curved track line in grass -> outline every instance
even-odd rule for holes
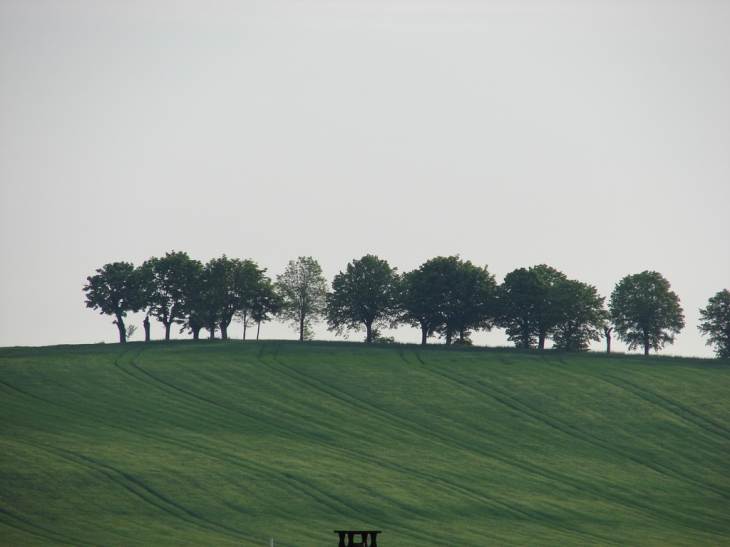
[[[36,441],[32,442],[17,440],[20,442],[53,455],[102,475],[110,481],[151,506],[189,524],[199,527],[207,531],[216,533],[238,541],[243,540],[252,541],[246,533],[224,525],[218,524],[196,514],[183,506],[168,499],[134,477],[107,464],[101,463],[90,458],[66,449],[45,445]]]
[[[448,374],[459,376],[482,387],[486,390],[491,390],[511,400],[516,404],[526,406],[531,411],[528,412],[502,400],[486,391],[482,393],[506,405],[517,412],[521,412],[554,428],[574,438],[588,442],[646,467],[665,476],[713,493],[726,499],[730,499],[727,493],[712,486],[692,478],[680,472],[660,464],[647,463],[642,457],[622,448],[614,446],[596,437],[560,420],[536,409],[524,402],[495,387],[487,386],[480,380],[474,380],[461,374],[433,365],[426,365],[427,367],[436,368],[442,371],[441,375],[474,390],[474,387],[449,377]],[[548,420],[553,421],[560,425],[551,424]],[[563,430],[559,425],[566,427],[568,431]],[[588,438],[582,439],[581,434]]]
[[[101,545],[74,538],[63,535],[33,523],[21,517],[14,515],[12,511],[5,508],[0,508],[0,521],[7,526],[25,533],[39,537],[63,545],[70,545],[76,547],[104,547]],[[16,524],[12,524],[6,520],[8,518],[23,524],[20,525]]]
[[[601,382],[604,382],[637,398],[654,407],[678,417],[684,421],[701,429],[713,435],[713,440],[720,436],[723,440],[727,440],[726,436],[708,428],[706,424],[702,423],[702,418],[698,416],[696,421],[677,412],[669,406],[670,403],[661,404],[652,400],[652,396],[661,400],[662,398],[641,387],[624,380],[603,372],[599,373],[584,371],[576,372],[573,366],[566,364],[572,370],[567,370],[561,367],[555,367],[560,373],[569,375],[573,377],[580,377],[580,374],[590,377]],[[721,493],[714,490],[705,483],[674,470],[675,472],[692,481],[705,485],[705,488],[727,499],[730,499],[730,493],[727,492]],[[631,388],[620,385],[620,383],[628,384]],[[548,364],[554,367],[554,365],[545,359]],[[648,396],[642,395],[641,391],[647,393]],[[611,378],[617,382],[606,379],[606,377]],[[690,411],[686,410],[687,414],[692,414]],[[566,362],[561,359],[562,364]]]
[[[296,485],[291,484],[292,475],[281,472],[277,470],[273,470],[256,462],[253,462],[237,455],[237,459],[246,461],[248,464],[247,468],[258,468],[259,471],[266,470],[269,479],[281,480],[281,476],[285,476],[290,479],[289,485],[294,487],[304,494],[311,498],[315,501],[322,504],[328,508],[347,517],[352,517],[352,515],[343,512],[334,507],[330,504],[325,503],[321,498],[322,497],[314,496],[301,488],[296,488]],[[219,455],[211,454],[209,450],[201,450],[200,447],[195,447],[199,453],[205,454],[207,456],[222,459]],[[76,411],[77,414],[84,415],[91,415],[103,422],[110,423],[109,421],[92,414],[84,413]],[[192,445],[189,443],[178,441],[174,443],[192,450]],[[145,435],[137,430],[132,430],[131,432],[157,440],[159,437]],[[42,401],[52,405],[57,406],[66,410],[76,410],[74,409],[69,409],[61,405],[40,399]],[[116,422],[110,422],[115,426],[125,430],[130,429],[125,427],[120,427]],[[417,532],[414,530],[405,528],[410,533]],[[27,394],[25,395],[38,399],[37,397]],[[168,443],[175,440],[167,438]],[[311,489],[312,485],[305,484]],[[303,435],[299,435],[306,439],[308,438]],[[228,462],[232,463],[229,458]]]
[[[686,515],[663,511],[658,511],[655,507],[648,505],[639,503],[634,500],[629,500],[618,494],[611,494],[605,491],[594,488],[583,489],[573,484],[573,486],[581,490],[590,492],[612,500],[626,507],[632,507],[637,510],[672,521],[682,520],[686,525],[707,532],[707,523],[700,523],[687,520]],[[435,368],[443,372],[437,372],[432,370],[433,373],[460,384],[470,389],[474,390],[495,400],[516,411],[526,415],[570,436],[575,439],[590,443],[605,449],[597,443],[582,439],[578,436],[569,433],[537,417],[533,416],[531,412],[527,412],[515,406],[501,400],[495,396],[455,379],[451,378],[442,371],[446,370],[455,375],[464,376],[447,369],[443,369],[435,365],[431,365],[424,362],[422,358],[418,356],[419,360],[427,369],[431,369]],[[708,488],[702,483],[697,484],[691,478],[687,480],[682,480],[663,473],[647,465],[626,456],[625,457],[662,475],[695,487],[704,490],[710,491],[724,498],[723,494],[714,491]],[[723,533],[727,536],[727,524],[714,533]],[[470,381],[484,387],[483,383],[466,378]],[[610,450],[618,455],[623,456],[620,452],[615,450]],[[517,400],[516,402],[521,404],[530,408],[528,405]],[[505,393],[504,396],[514,399]],[[566,483],[572,484],[573,480]],[[539,414],[539,410],[534,412]]]
[[[366,407],[372,407],[376,412],[384,414],[386,419],[390,421],[405,422],[412,425],[414,429],[426,431],[427,436],[438,439],[443,444],[444,438],[452,440],[463,449],[476,453],[482,456],[490,457],[502,463],[516,467],[524,471],[530,472],[534,472],[511,461],[487,454],[467,445],[465,445],[452,436],[444,435],[439,435],[407,419],[399,417],[392,413],[379,408],[373,404],[365,402],[330,385],[322,381],[295,370],[288,366],[283,364],[280,360],[274,358],[275,361],[288,370],[304,377],[313,382],[319,383],[335,391],[340,393],[345,397],[354,399]],[[619,545],[616,541],[609,538],[605,538],[598,535],[578,530],[565,526],[560,526],[553,522],[548,522],[544,519],[538,517],[532,516],[535,521],[543,527],[569,534],[574,534],[584,538],[586,537],[596,540],[612,543]],[[304,380],[299,380],[330,396],[335,397],[351,404],[362,410],[372,412],[370,409],[362,407],[317,387]],[[556,480],[546,474],[540,476],[549,480]],[[562,483],[575,487],[566,481]],[[529,514],[526,510],[522,510],[523,513]],[[289,376],[296,379],[291,373]],[[541,514],[540,516],[548,517]]]
[[[643,457],[626,449],[613,445],[562,420],[535,408],[528,403],[506,392],[502,389],[492,386],[486,386],[481,380],[474,380],[462,374],[434,365],[426,365],[442,371],[440,375],[468,387],[475,388],[450,377],[449,373],[462,378],[467,382],[473,382],[514,402],[513,405],[486,391],[476,390],[501,402],[514,410],[525,414],[544,423],[550,427],[574,438],[594,445],[614,453],[666,476],[709,491],[730,500],[729,493],[706,484],[676,470],[659,464],[647,462]],[[529,409],[525,410],[514,405],[521,405]]]
[[[412,470],[405,467],[375,459],[354,451],[333,445],[329,443],[322,443],[329,446],[332,450],[337,452],[344,456],[357,459],[362,462],[374,465],[418,477],[420,480],[433,481],[437,481],[450,490],[456,490],[462,495],[466,494],[489,506],[493,509],[500,509],[513,516],[518,515],[524,518],[531,519],[538,521],[536,518],[521,510],[472,490],[460,486],[439,477]],[[268,368],[271,368],[266,362],[261,363]],[[309,440],[307,436],[302,435],[305,439]]]
[[[370,517],[361,513],[357,510],[347,505],[333,497],[324,493],[320,492],[320,496],[313,495],[312,493],[307,491],[308,489],[318,491],[310,485],[300,480],[295,479],[292,475],[277,471],[273,471],[265,466],[257,462],[248,461],[249,466],[255,467],[261,469],[266,469],[270,474],[273,473],[277,474],[280,482],[282,475],[288,479],[287,483],[292,486],[318,503],[322,504],[329,509],[346,517],[353,518],[362,518],[355,515],[360,515],[364,516],[366,520]],[[204,402],[209,403],[235,413],[241,414],[240,412],[200,397],[188,393],[165,382],[159,380],[142,369],[135,365],[137,369],[154,379],[162,383],[172,389],[186,394],[196,399],[198,399]],[[413,537],[414,534],[421,537],[421,539],[428,540],[430,539],[433,543],[434,538],[430,535],[422,534],[419,530],[401,526],[395,523],[391,523],[392,528],[404,530]],[[344,505],[349,512],[339,509],[331,503],[327,503],[321,496],[326,496],[331,500],[338,504]],[[446,546],[450,544],[447,540],[434,542]],[[56,403],[51,403],[30,394],[25,394],[33,398],[39,399],[56,406]],[[297,482],[299,485],[298,489],[295,484],[292,484],[292,481]],[[266,423],[270,426],[277,427],[276,424]],[[102,472],[104,474],[111,480],[113,480],[113,478]],[[118,365],[121,370],[128,373],[119,365]],[[164,508],[158,506],[158,509],[165,510]],[[57,405],[63,408],[68,408],[61,405]],[[119,484],[124,488],[126,488],[123,484]],[[144,500],[144,497],[137,495]],[[75,455],[82,458],[84,456]],[[299,435],[305,438],[307,436]],[[206,455],[211,456],[207,452]],[[176,516],[172,512],[171,515]],[[14,386],[9,386],[15,389]],[[239,457],[239,459],[245,459],[240,457]],[[131,490],[133,494],[136,493]],[[94,462],[100,465],[98,462]],[[137,356],[141,353],[140,351]],[[164,389],[163,391],[167,393]],[[40,447],[36,447],[41,449]]]
[[[637,393],[633,393],[647,402],[671,413],[680,418],[704,429],[710,433],[722,437],[726,440],[730,440],[730,429],[722,425],[677,401],[630,382],[624,378],[620,378],[611,373],[612,369],[601,369],[600,372],[589,368],[578,368],[568,363],[559,355],[558,360],[573,371],[573,375],[581,374],[610,383],[614,383],[604,379],[607,377],[630,386],[640,392],[645,393],[646,397]],[[632,374],[636,376],[643,376],[653,380],[651,376],[639,370],[631,370]],[[542,357],[549,365],[554,366],[546,357]],[[621,389],[627,388],[612,384]],[[564,368],[560,368],[563,372],[567,372]],[[660,403],[653,399],[657,399],[663,403]],[[686,414],[693,418],[688,418]]]

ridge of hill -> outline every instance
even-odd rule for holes
[[[265,546],[272,536],[280,547],[336,547],[335,529],[380,529],[379,547],[451,546],[730,545],[730,366],[714,360],[498,349],[316,342],[250,341],[180,342],[0,349],[0,546]]]

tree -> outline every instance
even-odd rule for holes
[[[403,275],[402,280],[401,305],[403,312],[402,318],[406,323],[421,328],[421,343],[426,346],[428,338],[434,335],[439,327],[444,323],[442,311],[447,290],[445,283],[446,278],[441,272],[442,258],[438,257],[430,260],[423,264],[417,269]]]
[[[181,323],[182,327],[179,333],[183,333],[187,329],[193,336],[193,340],[198,340],[200,331],[204,328],[211,326],[213,335],[215,331],[215,315],[212,304],[212,300],[209,296],[209,285],[206,278],[206,271],[202,263],[197,260],[191,260],[190,274],[183,289],[183,304],[181,312],[183,317]]]
[[[257,326],[256,339],[259,339],[261,323],[269,321],[275,316],[280,314],[284,306],[284,301],[281,295],[277,293],[274,286],[268,278],[264,278],[260,284],[251,309],[250,316]]]
[[[102,315],[112,315],[116,318],[113,322],[118,328],[120,343],[125,343],[127,339],[127,331],[124,323],[124,319],[128,312],[137,312],[146,305],[139,273],[132,263],[122,262],[116,262],[105,265],[96,271],[96,275],[87,277],[88,282],[83,289],[86,294],[86,307],[99,310]]]
[[[520,268],[508,273],[497,291],[497,310],[495,324],[505,329],[509,339],[519,348],[531,348],[537,343],[538,349],[544,349],[546,340],[551,334],[561,316],[554,289],[556,285],[567,279],[563,273],[543,264],[526,269]]]
[[[300,257],[295,261],[290,261],[283,274],[277,276],[276,289],[283,298],[284,306],[280,314],[282,320],[289,323],[294,329],[298,330],[300,342],[312,338],[312,325],[323,317],[326,311],[327,288],[325,279],[322,275],[322,269],[316,260],[311,257]]]
[[[559,302],[556,287],[568,279],[564,274],[549,266],[543,264],[530,268],[538,277],[541,289],[535,307],[535,316],[538,340],[538,349],[544,349],[546,340],[553,332],[558,322],[563,316],[563,311]]]
[[[401,295],[402,319],[408,323],[420,327],[422,335],[421,343],[426,344],[429,337],[438,332],[445,337],[447,345],[452,344],[455,333],[459,335],[458,343],[470,343],[469,339],[470,329],[491,328],[491,321],[493,313],[493,299],[496,286],[493,276],[488,273],[487,268],[481,268],[474,265],[469,261],[464,262],[457,256],[431,258],[416,270],[404,274]]]
[[[228,259],[224,254],[220,259],[213,259],[206,266],[204,278],[209,296],[211,305],[208,315],[208,327],[212,339],[216,324],[220,329],[222,339],[227,339],[227,330],[235,315],[243,316],[244,320],[252,308],[259,284],[263,281],[265,269],[259,269],[256,263],[251,260]]]
[[[710,336],[706,344],[709,345],[715,345],[715,351],[717,358],[724,359],[730,359],[730,291],[724,289],[708,300],[708,304],[706,308],[700,310],[700,317],[703,322],[697,327],[701,334]]]
[[[646,271],[624,277],[615,287],[610,298],[609,308],[612,322],[618,338],[628,344],[630,350],[643,347],[645,355],[649,354],[650,349],[657,351],[667,344],[673,344],[675,335],[679,333],[685,325],[683,312],[678,296],[670,290],[670,284],[659,272]]]
[[[605,297],[599,296],[595,287],[575,280],[566,280],[557,283],[553,289],[553,304],[558,312],[558,319],[552,333],[553,349],[564,351],[587,351],[591,341],[599,341],[603,330],[609,317],[607,312],[604,308]]]
[[[380,328],[393,327],[399,322],[399,301],[400,279],[396,268],[391,268],[387,262],[372,255],[367,255],[359,260],[354,260],[347,265],[346,271],[337,274],[332,283],[332,292],[327,295],[327,314],[328,329],[340,335],[346,330],[360,331],[364,326],[366,332],[366,342],[371,343]]]
[[[148,284],[149,314],[157,318],[165,326],[165,340],[169,340],[171,327],[174,322],[183,322],[186,290],[197,271],[196,265],[185,252],[173,252],[161,258],[152,257],[142,265],[142,270],[147,271]]]

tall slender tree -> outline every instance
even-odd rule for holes
[[[325,316],[326,308],[327,287],[326,281],[322,274],[322,269],[318,262],[311,257],[300,257],[295,261],[290,261],[283,274],[277,276],[276,289],[283,298],[284,305],[280,314],[281,319],[289,324],[298,331],[300,341],[311,339],[313,325]]]
[[[675,337],[684,327],[684,317],[679,298],[670,288],[670,284],[659,272],[645,271],[640,273],[624,277],[615,287],[610,298],[609,307],[611,318],[617,337],[628,344],[629,349],[643,348],[646,356],[651,349],[657,351],[667,344],[673,344]]]

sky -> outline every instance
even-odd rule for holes
[[[513,269],[544,263],[595,287],[607,298],[621,277],[651,269],[668,278],[685,311],[686,327],[664,354],[710,357],[713,353],[697,330],[699,308],[730,283],[730,2],[693,1],[366,1],[0,0],[0,347],[113,342],[119,339],[111,319],[85,307],[82,287],[97,268],[116,260],[135,263],[176,250],[204,262],[219,256],[254,259],[273,278],[300,255],[318,259],[329,281],[352,260],[373,253],[405,273],[433,257],[455,255],[489,269],[500,282]],[[264,324],[262,338],[296,338],[296,332],[281,323]],[[474,335],[476,344],[508,345],[502,330]],[[418,342],[419,330],[403,327],[390,334],[400,341]],[[318,339],[335,339],[322,323],[314,330]],[[141,339],[141,315],[129,319],[140,329],[133,339]],[[156,322],[151,335],[161,338],[164,328]]]

